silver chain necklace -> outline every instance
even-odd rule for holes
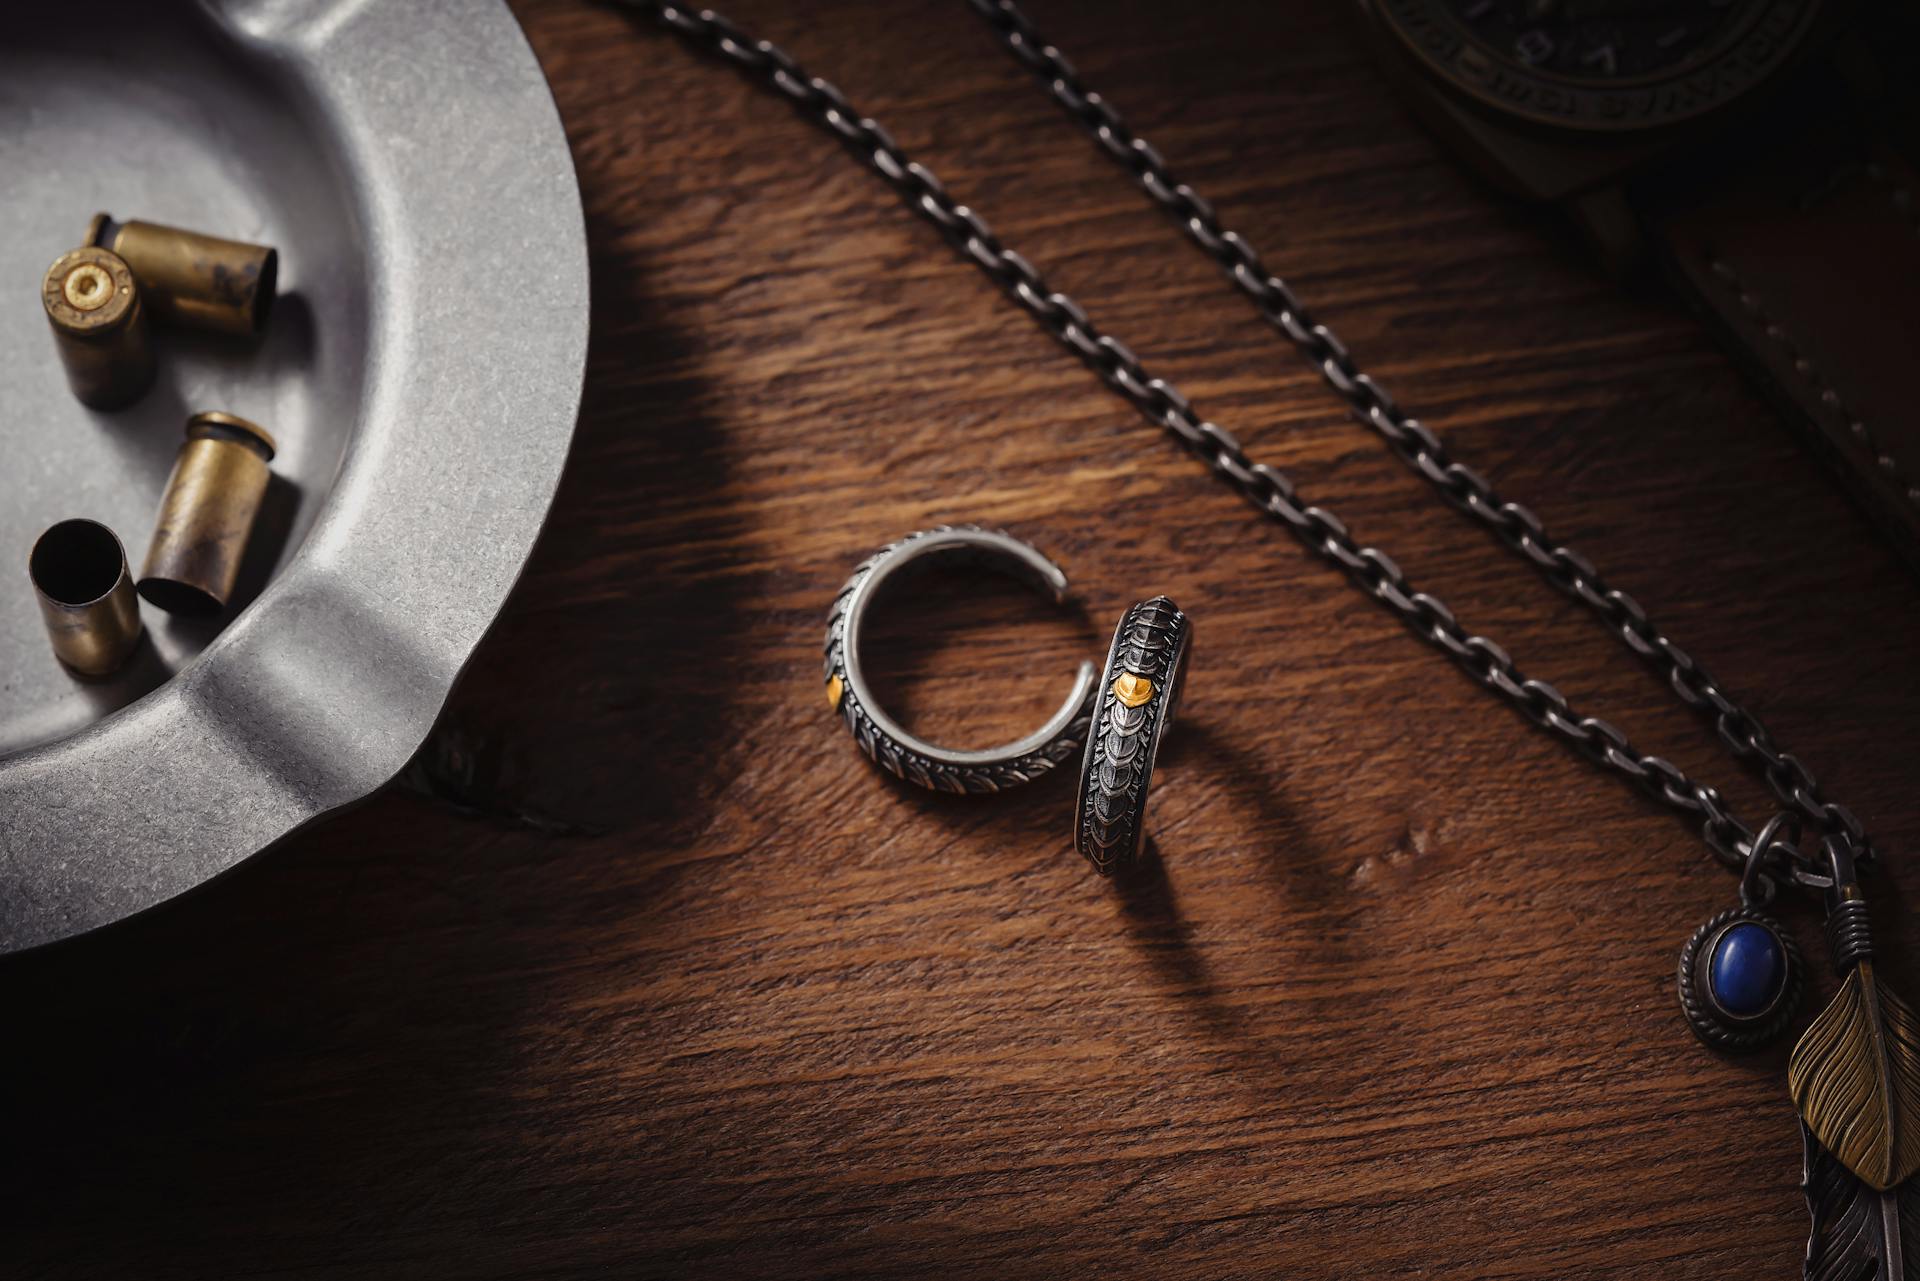
[[[1750,1049],[1778,1037],[1792,1022],[1803,982],[1793,940],[1765,912],[1781,883],[1824,893],[1829,945],[1842,988],[1797,1044],[1788,1063],[1788,1084],[1802,1121],[1806,1197],[1813,1223],[1804,1275],[1823,1281],[1905,1277],[1920,1250],[1920,1195],[1920,1118],[1902,1112],[1920,1099],[1920,1016],[1876,980],[1866,906],[1858,877],[1876,858],[1870,839],[1851,810],[1828,799],[1800,759],[1780,749],[1757,715],[1736,700],[1583,555],[1553,537],[1531,510],[1504,498],[1366,374],[1331,329],[1315,320],[1245,238],[1225,226],[1214,211],[1036,31],[1011,0],[968,0],[1020,63],[1181,228],[1286,339],[1315,365],[1330,390],[1412,470],[1558,589],[1575,599],[1666,681],[1679,699],[1710,719],[1732,757],[1755,768],[1784,807],[1757,831],[1734,815],[1716,788],[1637,748],[1610,722],[1577,712],[1551,684],[1527,676],[1499,644],[1462,626],[1442,600],[1416,589],[1389,555],[1356,539],[1335,514],[1301,501],[1285,473],[1250,458],[1231,433],[1196,413],[1191,403],[994,234],[986,222],[825,80],[808,75],[789,54],[713,13],[654,0],[612,0],[652,19],[769,87],[842,142],[1037,322],[1150,421],[1166,428],[1240,495],[1287,529],[1528,721],[1694,822],[1717,859],[1740,873],[1740,904],[1700,925],[1683,949],[1677,979],[1681,1007],[1694,1031],[1716,1049]],[[1800,842],[1803,822],[1825,838],[1817,854]]]
[[[1154,375],[1124,343],[1102,332],[1077,302],[1053,288],[1028,260],[1003,244],[981,215],[949,194],[938,177],[903,151],[879,122],[859,114],[834,84],[810,75],[783,49],[747,34],[719,13],[650,0],[623,0],[622,7],[642,12],[780,93],[804,115],[836,136],[1040,324],[1150,421],[1166,428],[1234,489],[1396,614],[1416,636],[1448,655],[1475,680],[1584,758],[1631,781],[1673,810],[1697,822],[1708,846],[1730,869],[1743,869],[1756,831],[1733,813],[1718,791],[1661,757],[1641,752],[1610,721],[1579,713],[1552,684],[1528,677],[1500,644],[1463,627],[1442,600],[1416,589],[1388,553],[1358,541],[1336,515],[1301,500],[1284,472],[1251,459],[1230,432],[1198,414],[1175,385]],[[1678,698],[1711,718],[1732,756],[1756,766],[1777,798],[1819,829],[1847,835],[1862,867],[1874,862],[1873,846],[1853,811],[1827,798],[1798,757],[1779,749],[1757,714],[1731,697],[1698,661],[1664,634],[1631,596],[1610,586],[1588,559],[1551,535],[1530,509],[1501,497],[1486,479],[1456,459],[1434,431],[1404,412],[1326,325],[1316,321],[1246,239],[1223,225],[1209,202],[1174,177],[1165,161],[1008,2],[968,0],[993,26],[1010,50],[1043,80],[1049,92],[1231,278],[1267,319],[1317,367],[1329,388],[1407,465],[1562,591],[1582,603],[1620,640],[1664,677]],[[1823,864],[1786,841],[1775,841],[1759,874],[1767,879],[1819,884]]]

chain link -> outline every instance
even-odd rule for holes
[[[1555,587],[1588,607],[1630,649],[1661,672],[1679,698],[1713,719],[1719,736],[1736,758],[1754,764],[1777,799],[1812,822],[1849,836],[1859,848],[1870,849],[1858,818],[1844,807],[1826,799],[1802,761],[1778,748],[1759,716],[1731,698],[1705,668],[1658,629],[1632,597],[1611,587],[1587,558],[1552,536],[1528,508],[1505,500],[1484,477],[1454,459],[1443,441],[1416,418],[1408,416],[1381,385],[1361,370],[1348,349],[1326,325],[1315,321],[1247,239],[1224,225],[1212,204],[1175,176],[1160,152],[1128,126],[1115,107],[1088,86],[1058,48],[1047,42],[1012,0],[967,0],[1014,56],[1105,152],[1131,174],[1150,198],[1174,219],[1196,246],[1217,262],[1266,319],[1310,360],[1356,420],[1376,432],[1402,462],[1534,567]]]
[[[877,122],[859,114],[835,86],[808,73],[778,46],[751,37],[718,13],[653,0],[614,0],[618,7],[653,18],[694,45],[763,82],[840,140],[1040,324],[1150,420],[1165,427],[1227,483],[1398,616],[1406,626],[1529,720],[1596,765],[1628,779],[1661,803],[1699,823],[1702,836],[1723,864],[1739,870],[1755,832],[1731,813],[1718,792],[1660,757],[1640,753],[1615,725],[1577,712],[1554,686],[1528,677],[1498,643],[1468,631],[1441,600],[1415,589],[1388,554],[1355,540],[1338,516],[1300,501],[1284,472],[1250,458],[1230,432],[1199,415],[1178,388],[1153,374],[1125,344],[1102,332],[1075,300],[1051,288],[1036,267],[1000,241],[980,214],[952,197],[934,174],[907,155]],[[1757,717],[1726,694],[1699,663],[1656,628],[1633,598],[1609,586],[1586,558],[1551,537],[1530,510],[1502,498],[1484,478],[1454,459],[1433,431],[1400,410],[1385,389],[1363,372],[1331,329],[1315,321],[1246,240],[1220,222],[1211,204],[1175,178],[1159,153],[1131,131],[1106,99],[1086,87],[1063,55],[1042,39],[1010,0],[968,0],[1109,155],[1128,167],[1151,197],[1180,220],[1192,240],[1220,263],[1273,325],[1306,354],[1353,413],[1456,507],[1472,515],[1561,589],[1590,607],[1634,652],[1663,672],[1680,699],[1714,717],[1721,737],[1735,757],[1755,762],[1780,799],[1823,829],[1845,833],[1870,862],[1873,850],[1856,816],[1825,798],[1802,762],[1779,749]],[[1812,859],[1778,842],[1780,874],[1814,867]]]

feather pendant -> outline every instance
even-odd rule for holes
[[[1862,960],[1851,968],[1834,1000],[1806,1031],[1792,1052],[1788,1067],[1789,1089],[1806,1126],[1821,1146],[1871,1189],[1884,1192],[1906,1181],[1920,1166],[1920,1020],[1903,1000],[1876,980],[1871,960]]]
[[[1805,1281],[1920,1281],[1920,1184],[1911,1181],[1893,1192],[1870,1189],[1823,1146],[1803,1123],[1804,1160],[1802,1185],[1812,1222],[1804,1273]]]

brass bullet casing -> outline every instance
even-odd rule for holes
[[[89,227],[86,244],[111,250],[126,261],[145,293],[155,321],[249,337],[264,331],[277,289],[277,250],[141,221],[117,223],[107,213],[96,214]]]
[[[55,655],[74,672],[91,677],[106,676],[120,667],[137,647],[143,631],[136,596],[122,545],[109,528],[88,519],[68,519],[49,527],[37,540],[29,556],[29,572]]]
[[[143,292],[128,264],[113,252],[97,247],[85,247],[65,253],[53,262],[43,279],[43,306],[73,393],[86,405],[103,411],[123,407],[142,395],[154,379],[155,364],[149,336]]]
[[[187,441],[178,454],[162,500],[154,535],[137,585],[140,595],[156,606],[173,614],[201,616],[216,614],[228,605],[256,516],[268,486],[275,443],[266,431],[245,419],[224,413],[206,412],[190,417],[186,429]]]

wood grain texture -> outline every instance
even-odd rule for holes
[[[575,146],[593,248],[593,343],[576,456],[518,595],[456,696],[419,777],[477,814],[401,789],[306,832],[193,897],[101,937],[0,967],[7,1051],[0,1058],[0,1275],[41,1277],[902,1277],[1711,1278],[1796,1276],[1806,1227],[1781,1058],[1717,1060],[1688,1036],[1670,991],[1676,949],[1735,889],[1688,829],[1523,725],[1099,388],[865,174],[778,103],[657,35],[567,0],[517,0]],[[1885,840],[1898,867],[1878,892],[1886,971],[1913,992],[1903,901],[1920,883],[1915,587],[1685,314],[1600,280],[1556,225],[1463,177],[1384,90],[1338,4],[1033,0],[1034,16],[1410,406],[1601,566],[1740,693]],[[732,13],[829,77],[1200,406],[1541,676],[1761,814],[1762,791],[1646,670],[1395,464],[950,0],[741,0]],[[1060,612],[1010,587],[940,578],[881,624],[904,649],[882,676],[913,725],[979,743],[1032,725],[1130,601],[1164,590],[1195,618],[1196,659],[1151,816],[1162,870],[1121,887],[1093,878],[1070,850],[1070,778],[983,802],[888,786],[841,737],[817,682],[823,610],[853,564],[892,537],[943,520],[1000,524],[1040,544],[1075,578],[1080,610]]]

